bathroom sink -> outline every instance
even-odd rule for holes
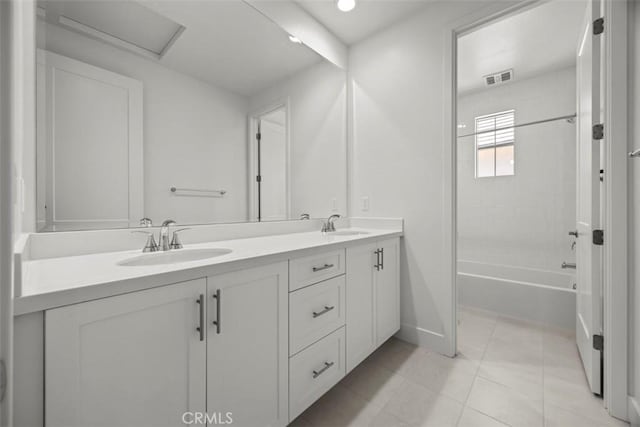
[[[354,236],[367,235],[371,233],[363,231],[347,230],[341,230],[333,232],[327,233],[328,235],[337,236]]]
[[[117,262],[121,266],[143,266],[162,265],[201,260],[220,256],[228,254],[233,251],[229,249],[219,248],[211,248],[209,249],[179,249],[163,252],[151,253],[130,258]]]

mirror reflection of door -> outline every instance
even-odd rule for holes
[[[256,153],[258,172],[256,181],[257,203],[257,216],[259,221],[287,220],[287,125],[286,121],[287,117],[285,106],[258,117],[258,134],[256,140]]]

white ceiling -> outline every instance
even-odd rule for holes
[[[458,44],[458,92],[463,93],[484,88],[483,76],[510,69],[514,69],[514,81],[522,80],[540,74],[574,65],[580,37],[585,8],[583,2],[570,1],[552,1],[479,29],[460,38]]]
[[[319,22],[346,44],[350,45],[358,42],[421,10],[428,4],[428,0],[357,0],[355,9],[348,12],[342,12],[337,9],[335,0],[294,0]]]
[[[270,20],[242,1],[174,0],[144,0],[135,2],[185,27],[184,31],[158,62],[166,66],[214,85],[247,96],[254,94],[322,60],[314,51],[303,45],[291,43],[286,32]],[[145,22],[120,19],[127,11],[119,10],[133,1],[89,0],[49,0],[39,2],[39,6],[47,8],[47,16],[52,4],[57,4],[56,11],[72,11],[82,4],[84,17],[93,12],[102,14],[100,21],[104,28],[112,26],[111,34],[133,34],[132,28],[121,27],[137,25],[151,32],[151,27]],[[90,9],[93,3],[96,9]]]

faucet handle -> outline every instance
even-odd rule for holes
[[[153,220],[147,217],[143,217],[145,218],[141,218],[139,222],[139,225],[143,227],[152,227],[153,225]]]
[[[143,231],[139,230],[134,230],[136,231],[132,231],[132,233],[145,234],[147,235],[147,240],[145,245],[142,251],[145,253],[150,252],[155,252],[159,250],[159,245],[156,243],[155,238],[152,232]]]
[[[183,248],[183,245],[179,237],[179,233],[183,231],[189,230],[192,228],[184,228],[173,231],[172,239],[170,244],[170,248],[173,249],[179,249]]]

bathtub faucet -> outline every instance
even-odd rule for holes
[[[576,269],[576,265],[575,263],[571,263],[563,262],[561,266],[562,269]]]

